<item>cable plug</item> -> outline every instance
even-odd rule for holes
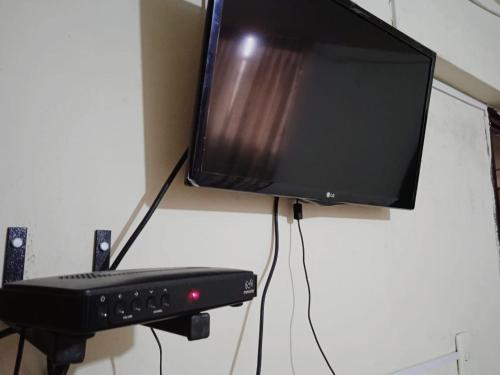
[[[302,205],[297,199],[296,203],[293,204],[293,208],[294,218],[295,220],[299,220],[303,219],[303,216]]]

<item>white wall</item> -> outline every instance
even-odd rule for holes
[[[385,21],[386,23],[391,24],[392,16],[391,7],[387,5],[389,5],[387,0],[358,0],[353,2],[362,7],[379,18]]]
[[[500,108],[500,69],[498,69],[498,50],[497,45],[500,38],[500,18],[475,5],[471,1],[478,1],[494,12],[500,13],[500,2],[496,0],[425,0],[421,1],[401,0],[356,0],[357,3],[388,23],[396,23],[398,28],[435,51],[438,55],[435,73],[436,77],[442,81],[493,107]]]
[[[112,229],[116,247],[125,227],[133,227],[189,140],[203,17],[198,5],[181,0],[31,1],[0,1],[0,241],[4,244],[7,226],[23,225],[29,227],[27,277],[33,277],[90,270],[94,229]],[[456,332],[471,331],[475,340],[474,363],[476,374],[498,374],[500,291],[499,263],[490,172],[489,138],[483,112],[434,89],[431,104],[416,211],[353,207],[305,207],[303,228],[306,239],[313,294],[313,313],[320,338],[339,375],[384,374],[453,351]],[[261,275],[270,257],[272,199],[268,197],[185,187],[179,179],[125,261],[122,268],[195,265],[226,266],[250,269]],[[265,336],[263,374],[327,374],[307,325],[305,288],[296,225],[290,223],[290,201],[280,205],[281,255],[268,299]],[[239,308],[225,308],[212,312],[211,339],[191,343],[172,335],[160,333],[165,353],[165,371],[172,374],[252,374],[255,370],[259,302]],[[102,333],[90,341],[85,363],[74,367],[74,374],[157,374],[158,356],[156,344],[148,329],[137,327]],[[0,374],[12,372],[16,341],[15,337],[0,341]],[[43,374],[44,359],[29,346],[23,367],[24,374]],[[388,21],[391,11],[379,2],[365,1],[368,8]],[[450,366],[434,374],[457,374],[456,368]]]
[[[500,72],[498,60],[498,46],[500,38],[500,18],[488,13],[468,0],[395,0],[398,28],[435,50],[442,58],[450,62],[472,75],[492,86],[497,90],[500,90]],[[491,9],[500,12],[500,4],[494,0],[480,0]]]

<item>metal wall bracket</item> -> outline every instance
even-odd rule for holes
[[[111,241],[111,230],[95,230],[94,245],[93,265],[92,270],[95,271],[104,271],[109,269],[110,263]]]
[[[47,369],[49,375],[66,375],[71,364],[84,361],[87,340],[95,335],[75,336],[33,328],[18,327],[14,324],[10,324],[11,328],[22,336],[47,356]],[[192,315],[182,316],[146,324],[146,326],[186,337],[190,341],[203,339],[209,337],[210,329],[210,317],[208,313],[198,313]],[[12,227],[8,228],[6,246],[3,279],[3,283],[23,280],[27,235],[27,228]],[[96,230],[94,240],[93,271],[102,271],[109,270],[111,246],[111,230]]]
[[[18,333],[47,356],[47,367],[49,375],[63,375],[67,374],[70,364],[82,362],[84,358],[87,339],[94,335],[82,336],[71,336],[39,329],[19,327],[11,323],[11,330]],[[20,281],[24,280],[24,274],[25,258],[27,238],[27,228],[21,227],[8,227],[7,234],[4,261],[3,284],[11,282]],[[103,238],[110,238],[110,231],[109,235],[105,235]],[[103,257],[103,262],[105,262],[106,257]],[[107,251],[109,263],[109,251]]]
[[[61,365],[73,363],[80,363],[84,360],[86,344],[86,340],[94,336],[93,334],[89,335],[75,336],[58,333],[32,328],[20,329],[21,334],[23,334],[25,338],[47,356],[47,360],[54,364]]]
[[[94,334],[82,335],[75,336],[36,328],[27,328],[18,326],[15,324],[10,324],[11,328],[28,341],[39,350],[46,355],[48,375],[66,375],[71,364],[83,362],[85,355],[86,347],[86,343],[88,339],[94,336]]]
[[[192,315],[178,317],[146,324],[146,326],[168,332],[180,335],[185,337],[190,341],[204,339],[209,337],[210,329],[210,317],[208,313],[200,313]]]
[[[23,280],[24,274],[25,257],[27,237],[27,228],[21,227],[9,227],[7,230],[6,244],[5,248],[3,278],[3,284],[10,282]]]

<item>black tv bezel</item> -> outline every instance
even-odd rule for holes
[[[388,205],[375,197],[369,197],[342,199],[342,195],[338,195],[333,199],[327,196],[327,191],[313,188],[261,180],[257,183],[254,179],[208,172],[202,170],[202,157],[204,150],[204,137],[207,121],[210,94],[214,72],[215,59],[218,45],[224,0],[209,0],[207,7],[207,12],[197,101],[195,109],[194,130],[189,155],[189,166],[186,179],[188,185],[249,192],[300,199],[315,202],[322,205],[331,205],[347,203],[369,205],[407,209],[414,209],[415,205],[423,150],[424,140],[436,60],[436,53],[349,0],[330,0],[340,5],[423,54],[431,60],[431,64],[428,78],[425,105],[422,117],[422,126],[419,138],[417,168],[415,176],[415,186],[409,199],[404,201],[400,200]]]

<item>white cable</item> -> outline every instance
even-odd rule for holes
[[[484,10],[489,13],[495,16],[500,17],[500,12],[492,9],[483,4],[480,0],[469,0],[470,2]]]

